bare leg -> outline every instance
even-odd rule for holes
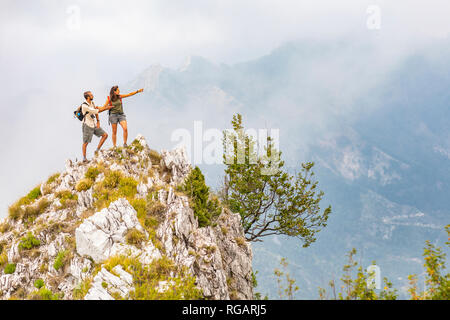
[[[121,121],[120,124],[123,130],[123,136],[124,144],[127,144],[128,131],[127,128],[127,121]]]
[[[106,133],[105,132],[102,136],[101,140],[99,142],[99,146],[98,144],[97,150],[101,150],[100,149],[108,137],[108,134]]]
[[[113,146],[116,147],[117,133],[117,124],[111,124],[112,126],[112,138]]]
[[[82,145],[83,159],[86,159],[86,151],[88,143],[85,143]]]

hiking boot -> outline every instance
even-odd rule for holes
[[[128,147],[127,143],[124,143],[123,147],[126,148]]]
[[[88,162],[87,158],[84,158],[82,162],[83,163],[88,163],[89,161]]]
[[[97,156],[100,150],[101,149],[97,149],[94,153],[95,156]]]

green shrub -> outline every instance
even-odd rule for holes
[[[40,289],[45,285],[43,280],[42,279],[38,279],[34,282],[34,286],[38,289]]]
[[[16,264],[12,264],[14,263],[11,264],[7,264],[4,270],[4,273],[7,274],[13,274],[15,272],[16,268]]]
[[[67,208],[76,206],[78,198],[78,196],[74,194],[67,190],[66,190],[58,192],[55,196],[60,199],[59,200],[61,204],[62,205],[58,208],[59,210]]]
[[[173,261],[165,256],[157,260],[153,260],[150,265],[145,265],[140,262],[138,258],[134,258],[125,256],[112,256],[104,263],[104,267],[110,272],[116,265],[121,265],[125,271],[129,272],[133,277],[133,283],[134,289],[130,293],[130,298],[136,300],[195,300],[203,298],[203,293],[195,286],[195,278],[189,275],[187,269],[178,267]],[[170,284],[165,292],[158,292],[158,286],[161,281],[166,281]],[[172,278],[173,273],[178,275]]]
[[[6,248],[7,244],[7,242],[5,241],[0,241],[0,254],[2,254],[4,249]]]
[[[97,177],[100,173],[100,170],[96,167],[89,167],[85,174],[85,178],[89,179],[93,181],[95,181]]]
[[[57,186],[57,184],[55,183],[60,176],[60,173],[56,173],[49,177],[45,184],[42,187],[42,191],[44,195],[52,193]]]
[[[24,210],[21,206],[26,206],[30,204],[42,195],[40,190],[40,186],[37,186],[37,187],[33,189],[25,196],[21,198],[15,203],[9,207],[9,216],[12,220],[16,220],[22,217]]]
[[[165,257],[155,261],[154,261],[149,265],[136,265],[133,273],[134,283],[134,290],[130,293],[130,297],[135,300],[197,300],[203,298],[202,292],[195,285],[195,278],[189,275],[185,269],[177,270],[175,264],[169,259]],[[160,293],[157,289],[160,281],[165,281],[169,284],[166,291]],[[170,274],[175,271],[178,271],[178,277],[170,277]]]
[[[96,210],[101,210],[103,208],[108,207],[110,203],[122,197],[128,199],[131,203],[137,193],[137,181],[131,177],[127,177],[123,175],[120,171],[106,171],[104,180],[96,184],[94,188],[94,198],[96,199],[95,206]]]
[[[0,254],[0,267],[3,267],[6,263],[7,265],[8,259],[7,254],[8,253],[4,252]]]
[[[190,198],[190,203],[191,207],[194,211],[195,216],[198,218],[199,227],[203,227],[211,225],[216,218],[220,215],[221,209],[217,198],[210,200],[209,187],[205,184],[205,180],[201,170],[196,166],[190,173],[183,185],[178,188]]]
[[[132,149],[137,152],[141,152],[144,148],[141,144],[136,138],[131,144]]]
[[[39,269],[40,274],[41,273],[44,273],[48,271],[48,267],[47,263],[42,263]]]
[[[64,191],[59,191],[55,196],[61,200],[66,200],[71,199],[69,200],[77,199],[77,195],[72,194],[69,190],[62,190]]]
[[[31,201],[32,201],[40,197],[42,194],[41,195],[40,185],[30,191],[27,196],[27,198]]]
[[[156,230],[160,222],[156,214],[158,214],[167,208],[161,203],[159,202],[150,201],[148,202],[144,199],[137,198],[139,199],[132,199],[130,202],[134,208],[137,212],[137,216],[139,221],[149,234],[149,238],[156,247],[160,249],[162,247],[159,241],[156,237]],[[131,239],[130,242],[134,242]]]
[[[31,223],[41,214],[49,207],[51,203],[45,197],[37,202],[37,204],[26,206],[24,210],[23,211],[22,218],[25,223]]]
[[[160,222],[163,218],[163,215],[166,209],[166,205],[165,205],[159,201],[148,201],[146,210],[147,212],[146,216],[142,224],[146,227],[147,231],[151,230],[155,230],[158,226]],[[152,241],[154,240],[152,236]]]
[[[23,210],[20,206],[20,205],[16,203],[10,206],[9,205],[8,212],[9,218],[12,220],[17,220],[22,216]]]
[[[103,185],[105,188],[112,189],[116,189],[119,184],[119,182],[122,176],[122,173],[119,171],[111,171],[106,174],[104,179],[103,181]]]
[[[242,237],[236,237],[235,240],[237,244],[241,247],[246,248],[246,242],[244,238]]]
[[[149,154],[152,164],[156,164],[159,165],[161,160],[161,156],[157,151],[150,149]]]
[[[157,218],[150,215],[147,215],[144,219],[143,223],[141,223],[146,229],[148,231],[152,233],[157,228],[159,224],[159,220]]]
[[[81,180],[77,183],[77,184],[75,188],[78,192],[85,191],[89,190],[92,186],[94,182],[91,179],[85,178]]]
[[[48,185],[53,183],[54,182],[60,177],[60,173],[56,173],[54,174],[48,178],[47,182],[46,183],[47,185],[48,183]]]
[[[45,287],[41,287],[39,290],[34,292],[30,294],[29,299],[32,300],[59,300],[60,298],[61,297],[57,294],[53,294],[53,292]]]
[[[15,203],[9,207],[9,216],[12,220],[16,220],[22,217],[24,210],[21,206],[26,206],[31,204],[36,199],[41,196],[40,186],[38,186],[30,191],[27,195],[21,198]]]
[[[61,250],[63,251],[58,252],[58,254],[53,265],[54,269],[58,271],[61,268],[65,266],[65,265],[68,261],[68,251],[66,250]]]
[[[65,243],[67,244],[68,248],[69,248],[73,251],[77,250],[76,249],[76,240],[74,236],[66,236],[65,239]]]
[[[91,188],[95,182],[99,174],[105,171],[105,168],[101,165],[100,165],[96,167],[89,167],[85,174],[85,175],[84,179],[80,180],[77,185],[76,188],[77,192],[85,191]]]
[[[22,250],[29,250],[40,245],[40,241],[34,237],[34,235],[30,232],[28,232],[27,236],[22,238],[19,244],[19,249]]]
[[[222,234],[225,236],[228,234],[228,229],[226,227],[222,226],[221,229]]]
[[[5,221],[5,222],[0,224],[0,233],[4,233],[10,230],[10,226],[11,227],[9,223]]]
[[[84,280],[73,289],[73,294],[72,292],[73,299],[78,300],[82,300],[88,292],[91,286],[92,280],[92,278],[90,277]]]
[[[132,205],[135,210],[136,210],[138,219],[140,220],[145,218],[147,211],[147,202],[145,199],[141,199],[139,198],[137,199],[133,199],[130,204]]]
[[[13,220],[17,220],[21,218],[26,222],[33,222],[36,217],[42,213],[49,207],[50,203],[46,198],[41,199],[36,205],[30,205],[31,202],[28,197],[24,197],[14,204],[9,207],[9,217]]]
[[[164,213],[167,207],[162,203],[159,201],[149,201],[147,207],[147,211],[148,215],[149,215],[160,218]]]
[[[21,198],[16,202],[16,203],[20,205],[28,205],[32,203],[31,199],[29,198],[27,197],[29,196],[25,196]]]
[[[133,197],[136,195],[137,191],[137,187],[138,183],[137,182],[134,178],[130,177],[121,177],[119,183],[119,191],[122,196],[129,197]]]
[[[127,232],[125,239],[126,239],[127,244],[134,245],[139,248],[143,247],[142,246],[142,242],[146,240],[144,234],[135,228],[133,228]]]

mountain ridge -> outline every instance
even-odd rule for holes
[[[65,171],[50,178],[10,207],[10,212],[0,225],[0,299],[75,299],[98,300],[123,299],[252,299],[252,249],[245,240],[239,216],[222,207],[221,214],[214,225],[200,227],[187,195],[179,191],[178,187],[191,171],[184,149],[164,150],[160,154],[149,148],[143,136],[139,135],[128,148],[101,150],[88,164],[67,160]]]
[[[375,40],[364,43],[345,41],[332,45],[302,41],[296,44],[285,45],[257,59],[222,67],[218,76],[215,70],[205,77],[199,73],[192,76],[192,87],[188,75],[172,73],[173,85],[168,82],[156,91],[167,104],[161,113],[167,114],[167,110],[177,110],[170,117],[172,125],[176,120],[176,113],[184,112],[183,117],[176,125],[185,128],[187,122],[201,119],[210,127],[225,128],[234,113],[240,113],[251,128],[280,128],[280,144],[289,168],[294,172],[299,161],[316,161],[316,176],[325,193],[324,200],[334,208],[327,227],[321,232],[316,243],[309,248],[298,250],[295,241],[287,238],[269,238],[262,244],[255,244],[254,266],[258,273],[259,291],[277,298],[277,290],[272,271],[279,266],[275,260],[266,258],[268,250],[276,256],[284,255],[294,265],[303,265],[303,271],[290,269],[302,288],[297,295],[307,299],[317,297],[318,278],[323,277],[323,287],[345,263],[345,254],[355,246],[363,252],[367,265],[376,259],[386,276],[393,280],[394,286],[403,287],[407,285],[406,275],[421,272],[420,259],[425,239],[436,243],[445,242],[444,226],[448,223],[448,184],[450,173],[448,164],[449,134],[447,101],[449,96],[448,62],[444,54],[440,55],[426,47],[410,54],[393,54],[377,46]],[[410,217],[395,226],[382,217],[399,216],[405,208],[424,213],[423,217]],[[233,99],[234,103],[215,103],[207,88],[214,84]],[[153,93],[147,93],[142,100],[142,104],[154,103],[154,114],[160,105],[152,97]],[[224,169],[210,167],[204,171],[214,180]],[[210,108],[206,108],[199,102],[208,100]],[[365,219],[368,211],[377,219]],[[183,99],[170,100],[181,95]],[[397,212],[390,210],[391,204]],[[282,249],[276,242],[283,243]]]

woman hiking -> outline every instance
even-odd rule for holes
[[[110,108],[109,121],[112,126],[112,140],[114,148],[116,147],[117,133],[117,124],[119,123],[123,130],[124,147],[127,147],[127,142],[128,134],[126,116],[123,111],[122,99],[132,96],[138,93],[143,92],[144,89],[140,89],[134,92],[128,94],[122,95],[120,93],[119,86],[113,86],[110,91],[110,95],[107,99],[106,105],[112,106],[111,110]]]

